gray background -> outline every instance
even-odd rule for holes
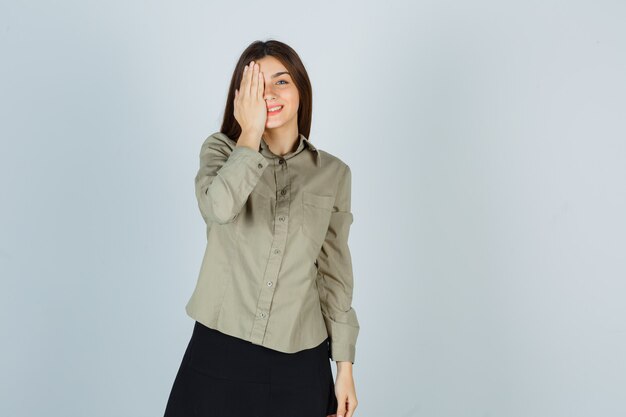
[[[353,223],[350,239],[355,273],[354,306],[361,323],[354,373],[359,403],[355,416],[562,417],[625,415],[626,318],[626,186],[626,5],[618,1],[249,2],[81,1],[3,1],[0,6],[1,89],[0,222],[1,327],[0,416],[161,416],[194,322],[183,311],[197,279],[205,242],[204,224],[196,204],[193,185],[202,140],[219,129],[229,80],[237,58],[250,41],[277,38],[295,47],[309,71],[315,92],[311,141],[343,159],[353,168]]]

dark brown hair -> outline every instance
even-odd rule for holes
[[[272,56],[281,62],[290,73],[292,79],[299,93],[298,124],[298,133],[303,135],[309,140],[312,112],[312,88],[307,72],[297,53],[289,46],[277,40],[270,40],[266,41],[255,41],[244,50],[237,63],[232,76],[227,98],[221,132],[237,142],[241,132],[241,128],[234,116],[234,105],[235,89],[239,88],[242,80],[244,67],[252,61],[256,61],[266,56]]]

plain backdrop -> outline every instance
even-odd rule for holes
[[[626,357],[626,4],[621,1],[413,1],[357,2],[73,1],[0,2],[0,278],[0,416],[152,417],[161,415],[194,324],[183,310],[198,277],[206,236],[193,189],[202,140],[220,128],[229,80],[240,53],[254,40],[280,39],[298,51],[311,77],[314,93],[312,142],[350,164],[353,174],[353,222],[350,239],[355,277],[354,303],[361,325],[354,368],[360,417],[608,417],[625,415]]]

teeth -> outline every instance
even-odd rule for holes
[[[268,111],[272,112],[270,111],[273,111],[277,110],[283,107],[281,106],[276,106],[278,107],[270,108]]]

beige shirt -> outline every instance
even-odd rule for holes
[[[356,311],[352,307],[353,275],[348,236],[353,217],[351,210],[351,169],[337,157],[317,148],[300,133],[297,149],[281,157],[272,153],[262,138],[259,151],[240,145],[222,133],[216,131],[201,144],[200,167],[195,179],[196,195],[201,214],[207,226],[207,244],[195,289],[186,307],[189,316],[207,326],[236,337],[282,352],[291,353],[314,347],[330,337],[330,357],[335,361],[355,361],[355,350],[359,327]]]

